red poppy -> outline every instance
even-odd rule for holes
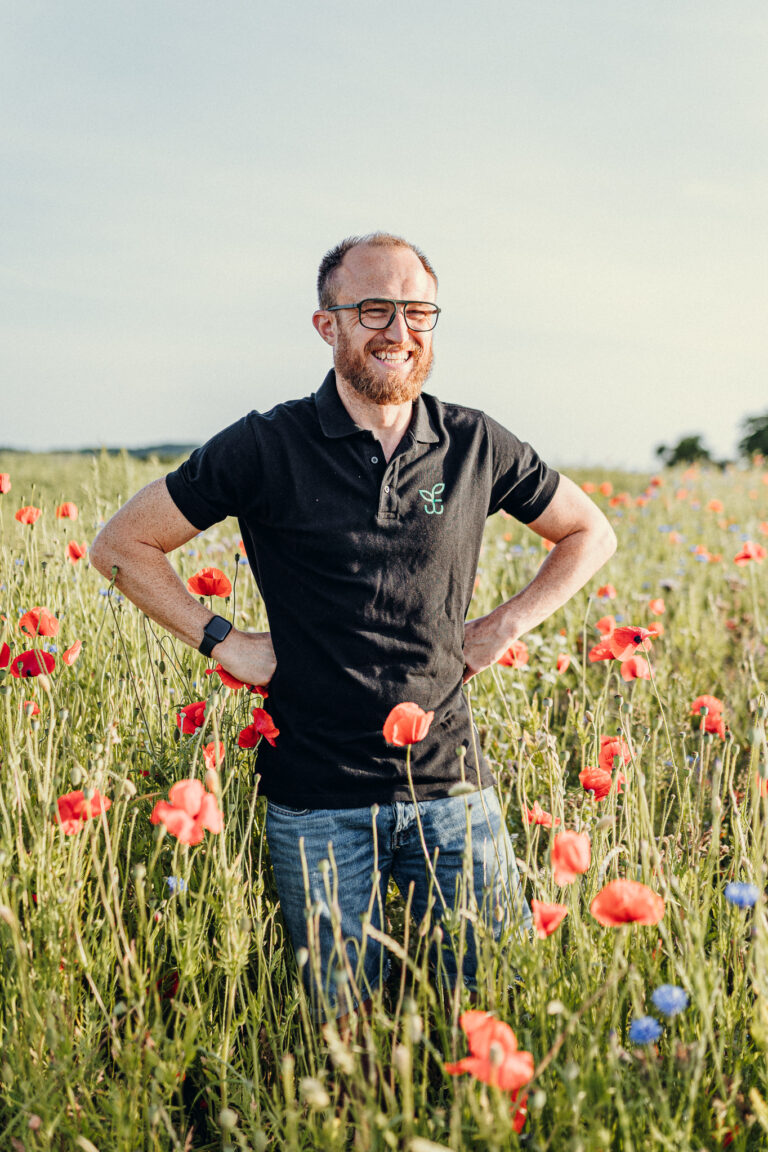
[[[62,659],[65,664],[69,666],[73,665],[78,658],[82,647],[82,641],[78,638],[72,645],[62,653]]]
[[[649,625],[648,630],[650,637],[663,637],[665,630],[664,625],[659,621],[652,621]]]
[[[40,714],[40,709],[38,703],[34,701],[26,701],[22,706],[24,710],[29,718],[36,716]]]
[[[275,725],[271,716],[262,708],[257,707],[252,710],[253,721],[250,725],[240,731],[238,738],[238,745],[243,748],[251,748],[256,746],[263,735],[270,745],[275,746],[279,730]]]
[[[596,627],[601,634],[606,637],[612,634],[616,626],[616,621],[614,615],[605,615],[596,622]]]
[[[190,845],[199,844],[203,839],[203,834],[206,829],[215,834],[220,833],[223,827],[223,816],[217,805],[216,797],[205,790],[202,782],[196,779],[186,779],[173,784],[169,791],[169,802],[159,801],[151,812],[150,821],[154,824],[163,823],[170,834],[174,836],[182,843]]]
[[[590,906],[591,915],[603,926],[617,926],[625,923],[656,924],[662,919],[665,909],[665,903],[662,897],[641,882],[623,879],[617,879],[606,884],[593,900]]]
[[[707,509],[714,512],[718,513],[722,513],[724,510],[724,506],[722,502],[718,499],[711,499],[707,505]]]
[[[223,761],[225,756],[225,745],[221,742],[211,742],[203,748],[203,756],[206,767],[210,770],[218,768]]]
[[[519,1051],[515,1034],[508,1025],[496,1019],[491,1013],[471,1009],[460,1016],[460,1024],[468,1040],[470,1055],[455,1063],[445,1065],[445,1071],[452,1075],[468,1072],[480,1081],[510,1092],[516,1092],[533,1077],[534,1063],[532,1053],[524,1051]]]
[[[604,640],[591,648],[588,654],[588,658],[591,663],[613,659],[613,652],[607,640]]]
[[[720,699],[712,695],[704,694],[697,697],[691,704],[691,714],[700,716],[702,708],[707,708],[710,714],[719,714],[722,712],[724,705]]]
[[[535,930],[538,937],[544,939],[555,931],[568,913],[568,907],[562,904],[552,903],[545,903],[532,899],[531,905]]]
[[[82,790],[78,790],[65,794],[57,799],[58,814],[55,818],[55,822],[60,823],[65,835],[71,835],[80,831],[86,821],[111,807],[111,800],[103,796],[96,789],[90,798],[86,798]]]
[[[200,596],[215,596],[225,598],[230,596],[232,589],[231,583],[224,573],[219,569],[214,567],[206,567],[188,579],[187,588],[193,594]]]
[[[726,734],[725,722],[721,714],[716,713],[707,715],[703,719],[703,727],[705,732],[718,735],[724,739]]]
[[[651,673],[648,661],[643,657],[635,655],[621,663],[620,670],[622,678],[626,681],[630,681],[636,679],[651,679]]]
[[[593,793],[595,800],[601,800],[608,796],[615,779],[617,793],[622,792],[622,784],[626,783],[626,779],[623,774],[619,773],[614,777],[611,772],[601,768],[588,766],[579,775],[579,779],[584,789]]]
[[[628,744],[622,738],[603,735],[600,739],[599,766],[605,771],[609,772],[613,770],[615,758],[620,758],[624,766],[631,761],[631,753]]]
[[[661,597],[656,597],[658,598],[650,599],[648,607],[650,612],[655,615],[663,615],[666,611],[665,600]]]
[[[56,507],[56,517],[60,519],[64,519],[68,518],[73,520],[77,520],[79,515],[77,505],[72,502],[65,502]]]
[[[66,550],[68,559],[74,564],[86,555],[88,550],[88,545],[84,542],[80,543],[73,541],[68,541]]]
[[[204,724],[206,703],[205,701],[199,701],[187,705],[181,708],[176,715],[177,725],[183,734],[192,734],[199,730]]]
[[[566,653],[560,653],[557,658],[556,667],[558,674],[562,674],[566,672],[571,663],[571,656]]]
[[[434,716],[434,711],[425,712],[416,704],[412,702],[402,702],[394,707],[387,716],[383,726],[383,734],[387,743],[398,746],[410,745],[422,741],[427,734]]]
[[[597,597],[605,599],[615,599],[617,595],[615,587],[611,584],[607,584],[600,587],[597,592]]]
[[[529,659],[529,653],[527,645],[522,641],[518,640],[513,643],[499,659],[498,663],[504,666],[511,667],[519,667],[528,663]]]
[[[511,1108],[516,1109],[512,1121],[513,1130],[517,1133],[521,1133],[527,1120],[527,1102],[528,1096],[524,1093],[517,1092],[511,1094],[510,1098]]]
[[[529,824],[534,824],[549,828],[554,825],[556,826],[561,823],[560,818],[555,818],[548,812],[541,807],[538,801],[535,801],[532,809],[525,808],[527,819]]]
[[[20,617],[18,624],[19,630],[29,636],[56,636],[59,631],[59,620],[44,607],[34,607]]]
[[[37,520],[41,514],[42,510],[34,506],[24,506],[15,513],[16,520],[24,524],[33,525]]]
[[[217,673],[222,683],[227,687],[233,690],[237,690],[241,688],[246,687],[246,683],[233,676],[223,668],[221,664],[217,664],[214,668],[209,668],[205,670],[205,675],[209,676]]]
[[[637,647],[642,646],[646,651],[650,650],[649,633],[648,629],[640,627],[623,626],[616,629],[608,639],[608,643],[615,658],[621,660],[625,660],[635,653]]]
[[[605,496],[610,497],[613,491],[613,486],[610,482],[606,481],[599,484],[599,492]]]
[[[4,642],[0,647],[0,669],[7,668],[10,663],[10,648],[8,644]]]
[[[0,494],[5,494],[10,490],[12,486],[9,473],[0,473]]]
[[[762,545],[749,541],[745,541],[741,551],[734,557],[734,561],[737,565],[742,566],[753,560],[757,562],[762,562],[766,556],[766,550]]]
[[[596,484],[590,481],[586,481],[581,484],[582,490],[589,495],[596,491]]]
[[[591,858],[591,846],[588,834],[565,831],[555,835],[552,847],[552,857],[553,875],[555,882],[559,885],[570,884],[578,874],[586,872],[589,867]]]
[[[27,650],[15,657],[10,666],[11,675],[17,678],[24,678],[33,677],[53,672],[55,665],[55,659],[51,654],[43,651]]]

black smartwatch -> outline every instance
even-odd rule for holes
[[[224,618],[215,614],[205,627],[203,639],[197,650],[206,657],[210,657],[213,648],[227,637],[232,628],[232,624]]]

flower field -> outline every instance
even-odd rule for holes
[[[393,891],[385,937],[395,977],[350,1030],[313,1025],[296,967],[313,961],[288,947],[269,866],[257,780],[259,743],[281,738],[269,715],[268,689],[251,692],[157,628],[88,565],[87,545],[118,504],[169,467],[122,457],[0,456],[0,1148],[2,1152],[230,1149],[501,1150],[519,1147],[554,1152],[667,1149],[677,1152],[768,1148],[768,749],[766,738],[768,663],[768,473],[762,461],[745,470],[676,469],[660,475],[575,474],[609,516],[619,539],[618,552],[583,592],[467,687],[480,741],[496,775],[535,924],[532,938],[512,932],[498,945],[478,921],[481,955],[477,997],[444,989],[429,964],[430,947],[450,933],[459,943],[477,908],[436,908],[420,925]],[[242,554],[236,522],[227,521],[195,539],[172,560],[195,594],[243,627],[266,629],[264,608]],[[540,539],[501,514],[489,521],[471,615],[482,615],[528,582],[546,553]],[[389,720],[388,737],[416,760],[429,715],[404,712]],[[353,966],[335,971],[339,995],[357,988]]]

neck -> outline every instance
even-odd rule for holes
[[[381,444],[386,459],[389,460],[411,421],[413,410],[413,401],[407,401],[400,404],[380,405],[361,395],[337,373],[336,382],[338,394],[346,410],[357,425],[371,431]]]

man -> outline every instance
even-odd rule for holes
[[[418,920],[454,906],[457,890],[495,934],[528,915],[490,771],[478,752],[462,684],[497,661],[518,637],[538,625],[579,589],[615,549],[615,538],[603,514],[573,483],[546,466],[533,450],[479,411],[446,404],[421,392],[432,364],[438,278],[424,254],[400,238],[380,233],[345,241],[326,255],[320,267],[314,327],[333,351],[334,368],[315,394],[242,419],[213,438],[172,474],[140,491],[105,527],[91,548],[91,561],[107,576],[117,566],[117,587],[162,626],[248,684],[270,684],[269,709],[280,732],[274,747],[261,742],[257,764],[268,803],[266,831],[281,906],[296,950],[310,946],[301,970],[318,1017],[368,999],[387,973],[379,936],[389,876],[394,876]],[[238,517],[248,558],[265,602],[271,632],[254,634],[233,628],[188,594],[165,555],[230,513]],[[487,615],[465,624],[486,517],[502,508],[555,544],[531,584]],[[407,700],[435,713],[429,732],[412,750],[410,778],[404,748],[387,745],[381,729],[392,707]],[[441,960],[444,979],[473,985],[478,945],[470,925],[461,949],[447,932]],[[471,794],[454,786],[463,780],[477,787]]]

